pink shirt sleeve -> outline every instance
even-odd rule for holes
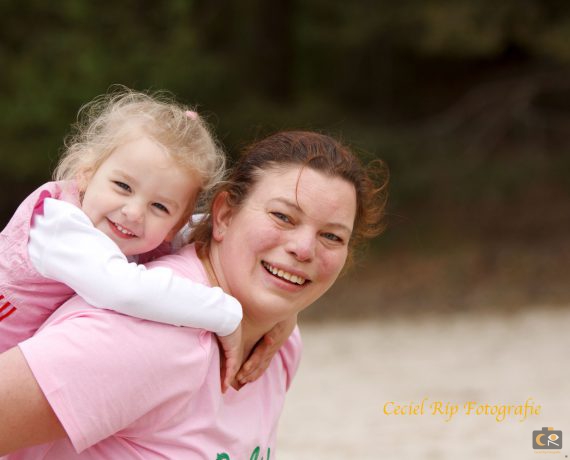
[[[297,325],[289,338],[281,348],[278,353],[282,360],[286,374],[286,389],[288,390],[297,371],[300,363],[302,348],[302,342],[299,328]]]
[[[77,296],[59,309],[50,321],[50,325],[20,346],[39,384],[65,429],[75,449],[79,452],[133,424],[138,418],[152,411],[169,411],[168,402],[174,400],[181,404],[181,393],[190,398],[195,390],[203,384],[211,351],[210,340],[202,340],[207,333],[189,328],[182,329],[136,319],[105,310],[94,309]],[[121,342],[132,346],[120,346]]]

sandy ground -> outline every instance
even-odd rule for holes
[[[570,458],[570,370],[567,364],[570,351],[570,309],[537,309],[502,315],[468,313],[410,319],[391,319],[386,322],[366,321],[349,324],[302,323],[305,350],[302,363],[289,394],[280,427],[277,452],[279,460],[350,459],[501,459]],[[530,415],[522,422],[520,416],[511,415],[499,422],[494,415],[467,414],[464,405],[470,401],[491,406],[523,405],[529,398],[533,408],[541,407],[540,415]],[[555,451],[535,451],[532,447],[532,432],[548,426],[563,431],[563,449]],[[425,399],[423,415],[386,415],[383,410],[388,402],[404,405],[419,404]],[[457,406],[458,411],[450,420],[448,415],[431,412],[438,402]]]

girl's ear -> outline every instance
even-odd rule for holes
[[[234,208],[228,203],[228,192],[221,192],[215,197],[212,208],[212,239],[218,242],[222,240],[224,235],[232,220]]]
[[[84,193],[93,175],[93,169],[91,168],[84,168],[79,171],[76,177],[77,185],[78,189],[82,195]]]

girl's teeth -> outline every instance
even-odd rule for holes
[[[115,224],[116,228],[122,233],[126,235],[129,235],[134,236],[134,234],[130,232],[118,224]]]

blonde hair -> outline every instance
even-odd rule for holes
[[[65,139],[65,150],[53,174],[55,180],[79,180],[84,174],[93,174],[117,147],[140,135],[148,136],[163,147],[179,166],[198,176],[201,182],[199,185],[202,190],[208,190],[222,178],[225,170],[225,157],[203,119],[199,115],[173,100],[172,96],[164,92],[158,92],[151,94],[134,91],[118,85],[111,88],[109,92],[96,98],[81,108],[71,134]]]

